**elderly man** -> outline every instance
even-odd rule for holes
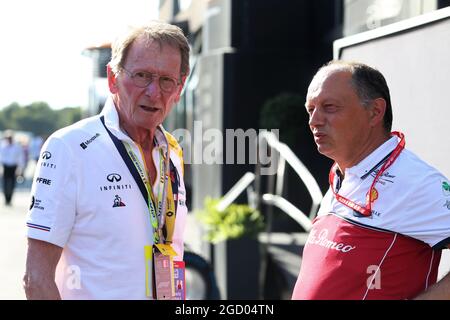
[[[183,234],[187,209],[185,205],[186,194],[183,179],[183,162],[181,150],[177,142],[161,125],[180,96],[186,78],[189,72],[189,48],[187,40],[178,27],[159,22],[130,29],[123,37],[119,37],[112,47],[112,58],[107,68],[110,95],[100,115],[89,118],[54,133],[44,144],[32,187],[32,202],[27,221],[29,242],[24,286],[28,299],[149,299],[162,297],[157,290],[158,273],[164,275],[166,265],[183,258]],[[163,298],[173,298],[168,291]]]
[[[304,249],[301,269],[293,294],[292,299],[446,299],[450,298],[450,274],[435,285],[442,248],[448,247],[450,242],[450,212],[448,204],[450,197],[449,180],[405,148],[405,136],[399,132],[391,132],[392,114],[389,90],[383,75],[378,71],[364,64],[339,61],[334,61],[321,68],[314,77],[309,87],[305,106],[309,116],[309,124],[319,152],[335,161],[329,174],[330,188],[324,198]]]

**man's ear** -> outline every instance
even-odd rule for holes
[[[116,75],[114,73],[109,63],[107,66],[107,76],[109,89],[112,94],[114,94],[118,92],[117,81]]]
[[[370,120],[369,122],[372,127],[374,127],[381,123],[383,125],[383,121],[386,110],[386,103],[385,99],[381,98],[377,98],[372,101],[372,104],[370,108]]]

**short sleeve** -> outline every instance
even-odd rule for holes
[[[331,206],[333,199],[333,194],[330,188],[329,188],[323,198],[320,204],[320,207],[317,213],[317,216],[321,216],[329,214],[331,210]]]
[[[48,242],[61,247],[64,247],[69,238],[75,220],[77,191],[76,167],[75,158],[72,151],[62,138],[51,136],[46,142],[43,147],[36,168],[31,191],[31,203],[27,218],[27,237]]]
[[[420,180],[417,187],[406,193],[408,200],[403,202],[406,215],[399,218],[402,225],[402,233],[420,240],[428,244],[435,249],[441,249],[450,243],[450,192],[446,192],[446,186],[449,182],[445,177],[436,173]]]

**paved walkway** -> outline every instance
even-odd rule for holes
[[[22,286],[22,278],[24,273],[27,247],[25,223],[26,214],[30,203],[30,198],[29,189],[20,189],[15,192],[12,202],[12,206],[8,207],[4,205],[3,197],[0,202],[0,224],[1,228],[0,237],[0,300],[11,299],[25,299],[25,295]]]

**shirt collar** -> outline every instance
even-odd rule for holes
[[[106,101],[104,107],[99,115],[104,116],[106,126],[117,138],[121,140],[129,143],[134,142],[128,135],[125,131],[120,128],[119,120],[119,116],[117,111],[113,100],[111,96],[109,96]],[[155,140],[157,145],[164,148],[164,151],[166,151],[168,142],[165,136],[165,130],[162,125],[159,125],[155,131]]]
[[[375,167],[381,166],[384,161],[387,157],[396,147],[398,143],[398,139],[396,136],[392,136],[392,137],[376,149],[370,154],[356,165],[352,167],[346,169],[345,175],[349,174],[357,176],[361,178],[368,173],[376,168]]]

